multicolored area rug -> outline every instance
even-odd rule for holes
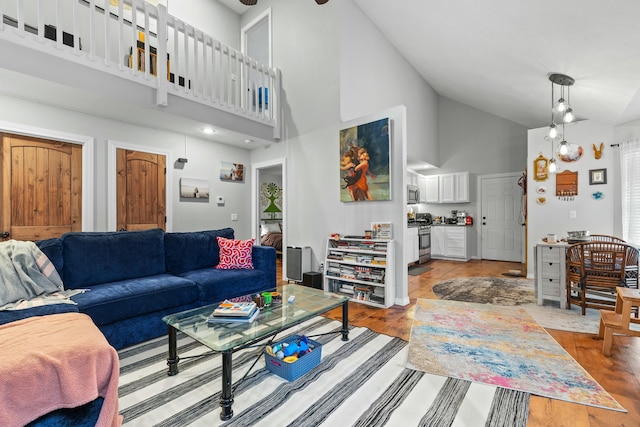
[[[439,299],[509,306],[519,306],[525,309],[530,316],[545,328],[575,332],[597,334],[599,325],[599,311],[594,309],[587,309],[586,315],[581,315],[581,310],[578,306],[572,305],[571,309],[561,309],[558,301],[545,300],[542,306],[537,306],[534,291],[534,281],[530,279],[518,278],[486,277],[468,277],[445,280],[433,285],[433,291]]]
[[[608,393],[539,325],[521,308],[461,302],[424,299],[418,299],[412,328],[406,367],[415,370],[526,392],[544,397],[624,412],[624,408]]]

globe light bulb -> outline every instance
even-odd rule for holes
[[[553,139],[557,137],[557,129],[556,125],[552,123],[549,128],[549,134],[548,132],[549,138]]]
[[[568,152],[568,144],[566,141],[562,141],[560,144],[559,149],[559,154],[562,155],[566,155]]]
[[[573,112],[571,108],[568,108],[565,113],[563,117],[563,119],[565,123],[571,123],[574,119],[575,118]]]
[[[557,166],[555,160],[556,159],[551,159],[549,162],[548,168],[548,172],[553,174],[554,173],[556,172]]]
[[[566,104],[566,102],[563,97],[558,100],[557,111],[560,112],[564,112],[567,107]]]

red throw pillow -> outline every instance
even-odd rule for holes
[[[253,269],[252,258],[252,247],[254,243],[254,239],[246,240],[236,240],[223,238],[218,236],[217,239],[219,246],[219,255],[220,263],[214,268],[221,269]]]

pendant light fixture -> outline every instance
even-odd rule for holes
[[[575,118],[570,102],[570,87],[576,82],[572,77],[558,73],[553,73],[548,76],[551,83],[551,97],[552,101],[551,108],[551,123],[549,127],[548,137],[552,142],[552,157],[549,163],[549,172],[552,173],[556,170],[553,147],[553,141],[558,135],[556,122],[562,123],[562,140],[559,145],[558,150],[558,154],[565,155],[569,152],[569,145],[566,139],[565,128],[565,124],[573,122]],[[554,93],[555,85],[560,85],[560,97],[556,104]],[[565,86],[567,91],[567,98],[565,101]],[[560,115],[559,120],[555,119],[557,115]]]

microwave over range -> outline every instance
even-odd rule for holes
[[[420,191],[418,187],[412,185],[408,185],[407,188],[407,204],[418,204],[420,199]]]

